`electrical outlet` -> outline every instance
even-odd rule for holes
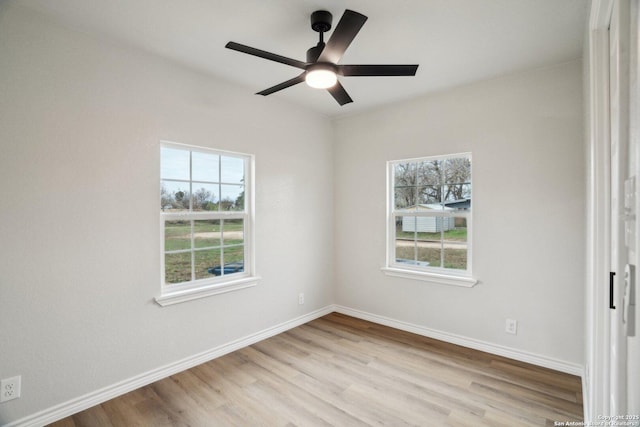
[[[505,332],[511,334],[517,334],[517,320],[511,319],[506,319]]]
[[[304,293],[299,293],[299,297],[298,301],[299,305],[303,305],[305,301],[304,298]]]
[[[10,378],[0,380],[0,402],[3,402],[19,398],[21,393],[21,376],[17,376]]]

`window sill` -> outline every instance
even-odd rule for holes
[[[463,287],[471,288],[479,282],[475,279],[470,277],[457,276],[410,270],[390,267],[384,267],[381,269],[387,276],[399,277],[408,279],[419,280],[439,284]]]
[[[261,278],[256,276],[252,276],[250,277],[245,277],[220,284],[220,283],[208,286],[199,287],[194,289],[186,289],[163,293],[162,295],[155,298],[156,303],[163,307],[188,301],[218,294],[230,292],[246,288],[255,286]]]

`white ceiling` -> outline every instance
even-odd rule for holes
[[[339,116],[467,83],[580,58],[590,0],[225,0],[19,0],[18,4],[43,12],[78,30],[99,34],[172,59],[221,78],[241,84],[253,93],[299,75],[298,69],[223,48],[229,40],[304,61],[306,50],[316,44],[318,35],[310,29],[309,16],[314,10],[329,10],[334,16],[334,28],[345,8],[351,9],[370,17],[340,62],[346,64],[420,64],[415,77],[342,77],[341,81],[355,102],[340,107],[326,91],[310,89],[304,83],[271,95],[309,108],[328,116]]]

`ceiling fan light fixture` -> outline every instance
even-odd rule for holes
[[[343,77],[382,76],[414,76],[419,65],[338,65],[346,50],[350,45],[368,18],[360,13],[346,9],[327,42],[324,42],[324,33],[332,28],[332,16],[330,12],[323,10],[316,11],[311,14],[311,26],[313,30],[319,33],[319,41],[316,45],[307,50],[307,58],[304,62],[234,42],[228,42],[224,47],[303,70],[299,75],[283,82],[256,93],[258,95],[266,96],[306,81],[307,85],[313,88],[325,89],[341,106],[353,102],[351,98],[337,78],[337,74]]]
[[[329,64],[315,64],[307,70],[305,78],[307,85],[313,88],[320,89],[326,89],[334,86],[337,82],[337,76],[334,67]]]

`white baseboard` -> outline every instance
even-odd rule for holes
[[[147,372],[63,403],[7,424],[5,427],[41,427],[129,392],[151,383],[183,371],[268,338],[335,311],[334,306],[331,305],[245,337]]]
[[[350,316],[424,336],[521,361],[582,377],[584,383],[583,367],[580,365],[470,338],[417,325],[358,310],[338,305],[330,305],[323,308],[290,320],[245,337],[125,380],[9,423],[4,427],[41,427],[149,384],[268,338],[335,311]]]
[[[588,368],[586,365],[582,377],[582,381],[583,403],[583,410],[585,425],[593,424],[593,420],[591,419],[590,404],[589,379]]]
[[[336,312],[416,334],[478,350],[505,357],[543,367],[582,377],[583,375],[583,366],[581,365],[507,347],[483,341],[425,327],[354,309],[338,305],[334,306]]]

